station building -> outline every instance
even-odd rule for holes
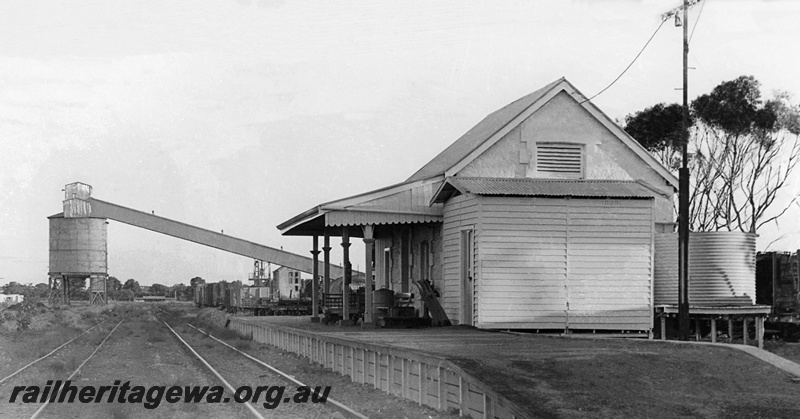
[[[451,322],[488,329],[653,330],[655,234],[672,232],[674,220],[672,199],[679,183],[675,177],[563,77],[505,106],[485,118],[403,182],[380,189],[318,205],[278,225],[284,235],[314,236],[315,253],[319,237],[324,237],[324,253],[330,249],[329,238],[340,235],[346,248],[350,238],[362,238],[366,245],[365,261],[367,289],[390,289],[401,293],[415,292],[415,281],[429,281],[439,295],[439,300]],[[372,321],[368,309],[365,322]]]

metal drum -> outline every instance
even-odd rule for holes
[[[373,292],[373,312],[374,320],[377,324],[386,316],[388,315],[389,310],[394,304],[394,290],[384,288],[383,289],[379,289]]]

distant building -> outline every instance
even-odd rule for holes
[[[177,299],[175,297],[155,296],[143,296],[141,297],[136,297],[133,302],[154,302],[169,301],[173,301]]]
[[[272,295],[284,299],[298,299],[302,288],[301,272],[296,270],[285,267],[281,267],[273,271],[272,290]]]
[[[12,304],[22,302],[24,301],[24,295],[18,294],[0,294],[0,303],[10,303]]]

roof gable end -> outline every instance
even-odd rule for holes
[[[422,176],[444,175],[448,177],[457,175],[459,171],[479,157],[551,100],[562,92],[568,95],[593,118],[629,149],[648,167],[664,179],[665,183],[676,189],[678,185],[677,178],[665,168],[638,143],[582,94],[565,78],[561,78],[489,115],[412,176],[409,180],[418,179]]]

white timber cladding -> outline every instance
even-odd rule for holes
[[[448,201],[444,210],[442,264],[441,303],[450,321],[460,321],[463,291],[461,281],[461,232],[467,229],[473,228],[473,252],[477,256],[478,248],[478,233],[477,228],[479,207],[477,197],[470,194],[458,196]],[[480,278],[480,272],[476,269],[478,258],[473,257],[473,287]],[[478,308],[477,298],[473,298],[473,307]],[[477,312],[473,311],[473,320]]]
[[[567,291],[566,287],[567,271],[567,213],[564,199],[481,197],[481,222],[479,259],[481,266],[480,289],[481,311],[479,317],[481,326],[490,328],[499,324],[513,324],[520,328],[564,329],[567,321]]]
[[[459,196],[445,204],[444,242],[444,306],[450,318],[459,318],[458,231],[469,225],[476,225],[475,240],[477,276],[475,282],[478,292],[474,304],[477,313],[476,326],[484,328],[647,330],[651,329],[652,291],[652,235],[653,223],[652,200],[634,200],[495,197],[488,196],[469,197]]]
[[[536,142],[536,155],[535,159],[537,173],[557,175],[560,177],[582,178],[584,173],[584,156],[582,144]]]
[[[653,225],[652,200],[593,200],[571,199],[568,206],[569,211],[568,270],[567,280],[568,300],[568,327],[574,329],[650,330],[651,326],[652,310],[652,243]]]

